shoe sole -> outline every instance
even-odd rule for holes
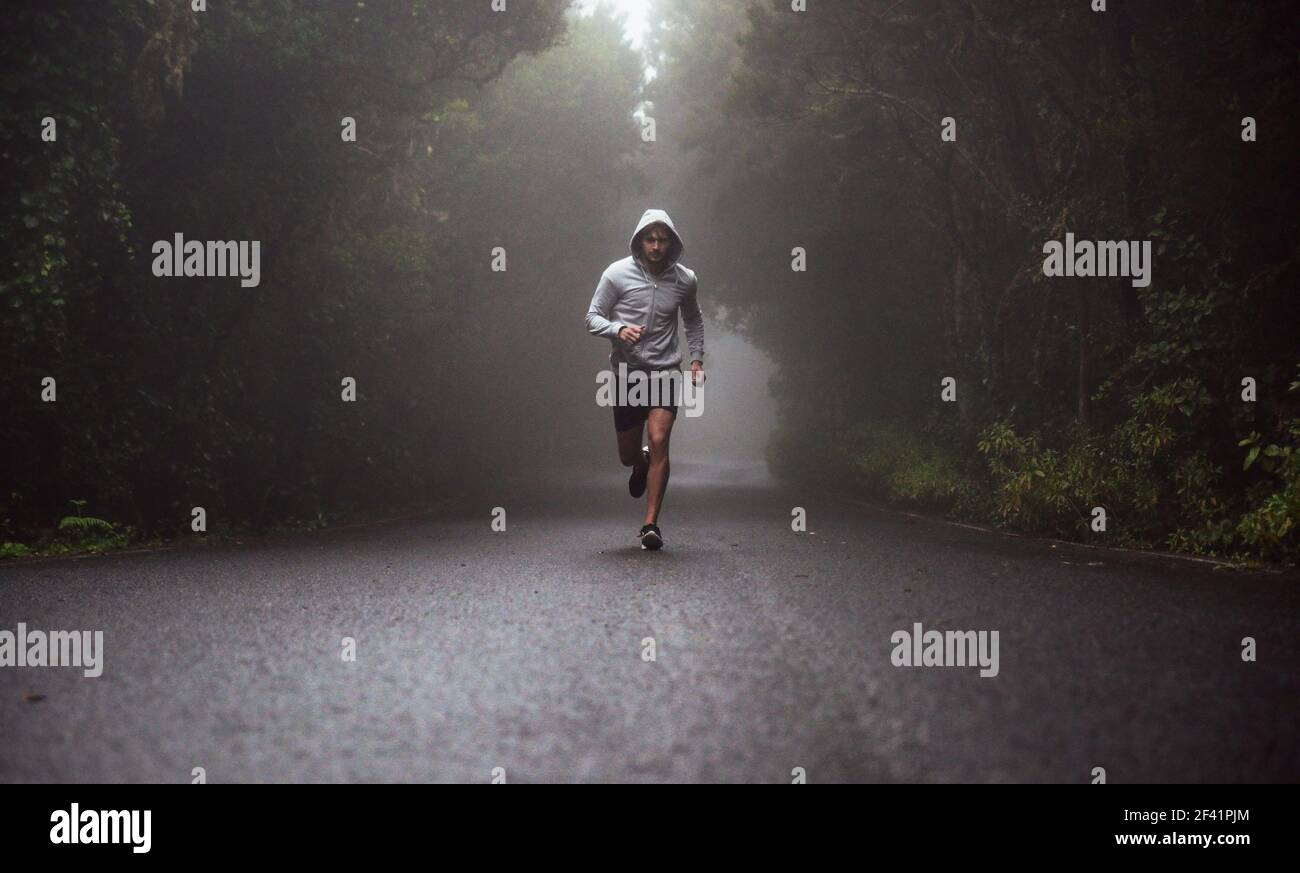
[[[644,550],[657,550],[661,548],[663,544],[662,538],[651,530],[641,537],[641,548]]]

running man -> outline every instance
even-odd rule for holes
[[[663,374],[680,370],[682,356],[678,346],[678,310],[681,314],[690,350],[692,384],[703,385],[703,320],[695,272],[678,263],[685,246],[666,211],[651,208],[643,214],[630,240],[631,255],[609,265],[600,279],[585,319],[590,334],[609,338],[613,347],[609,360],[616,376],[622,363],[629,371],[644,370],[649,378],[659,378],[662,389],[655,405],[628,405],[624,386],[620,385],[613,410],[619,456],[623,465],[632,467],[628,492],[636,499],[647,493],[645,522],[638,535],[643,549],[660,549],[664,538],[657,523],[669,476],[669,440],[678,410],[677,386]],[[645,446],[642,441],[643,426],[648,432]]]

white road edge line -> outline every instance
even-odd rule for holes
[[[1095,550],[1115,552],[1123,554],[1153,558],[1169,558],[1237,569],[1248,567],[1249,565],[1173,552],[1123,548],[1094,545],[1044,537],[1040,537],[960,522],[876,505],[854,498],[849,498],[849,502],[864,508],[977,531],[984,533]],[[1263,568],[1251,568],[1260,569],[1264,572],[1286,572],[1283,570],[1271,571]]]

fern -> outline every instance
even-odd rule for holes
[[[61,520],[58,527],[59,531],[72,530],[82,533],[88,533],[94,531],[112,532],[113,528],[112,524],[102,519],[83,516],[68,516]]]

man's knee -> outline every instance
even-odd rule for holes
[[[656,457],[666,455],[668,450],[670,430],[666,429],[652,429],[648,436],[648,443],[650,448],[651,456]]]

